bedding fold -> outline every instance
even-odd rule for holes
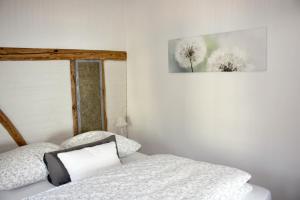
[[[81,200],[86,199],[94,200],[99,199],[130,200],[180,200],[187,199],[191,200],[195,199],[208,200],[231,200],[231,195],[235,192],[241,191],[243,187],[251,177],[248,173],[241,170],[225,166],[212,164],[204,162],[200,162],[185,158],[169,155],[154,155],[141,160],[117,167],[114,167],[98,173],[95,177],[88,178],[80,181],[76,181],[24,199],[25,200],[42,200],[77,199]],[[247,190],[243,190],[245,194]],[[249,192],[249,186],[247,191]]]

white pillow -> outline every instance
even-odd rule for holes
[[[57,155],[64,165],[70,176],[71,181],[75,181],[79,180],[96,175],[99,171],[115,166],[121,165],[120,161],[117,154],[116,145],[114,141],[109,143],[103,144],[91,147],[87,147],[79,150],[69,151],[71,152],[58,153]]]
[[[54,144],[48,143],[38,143],[34,144],[30,144],[25,146],[19,147],[13,150],[6,152],[0,154],[0,190],[8,190],[17,188],[43,180],[46,180],[48,173],[45,165],[43,161],[43,157],[45,152],[55,151],[59,150],[59,146]]]
[[[76,146],[83,144],[94,142],[98,140],[101,140],[108,137],[112,135],[116,136],[117,145],[120,158],[125,157],[137,151],[141,148],[141,145],[135,141],[127,138],[123,136],[115,134],[110,132],[102,131],[92,131],[84,133],[83,133],[66,140],[61,144],[61,148],[68,148]]]

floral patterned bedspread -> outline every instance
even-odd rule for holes
[[[154,155],[144,159],[103,171],[95,176],[77,182],[73,182],[24,199],[25,200],[72,200],[76,199],[81,200],[172,200],[228,200],[239,198],[251,190],[251,187],[246,187],[246,183],[251,177],[248,173],[234,168],[202,162],[195,161],[190,159],[169,155]]]

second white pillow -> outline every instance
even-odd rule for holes
[[[71,181],[81,180],[82,179],[96,175],[99,171],[115,166],[121,165],[120,161],[117,154],[116,146],[115,142],[111,142],[106,144],[98,145],[93,147],[89,147],[78,150],[67,152],[57,154],[58,157],[64,165],[70,176]]]
[[[120,158],[126,157],[127,156],[137,151],[141,148],[141,145],[137,142],[133,140],[120,135],[105,131],[91,131],[89,132],[83,133],[75,136],[66,140],[61,144],[61,148],[65,149],[80,145],[89,143],[104,139],[112,135],[116,135],[116,141]]]

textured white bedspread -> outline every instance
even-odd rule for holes
[[[97,199],[106,200],[110,199],[119,200],[151,200],[176,200],[187,199],[191,200],[195,199],[208,200],[232,200],[232,194],[243,189],[245,184],[250,178],[249,174],[240,170],[224,166],[210,164],[205,162],[200,162],[170,155],[155,155],[144,159],[114,168],[109,169],[94,177],[64,185],[24,199],[29,200],[44,200],[77,199],[81,200],[90,199],[90,200]],[[243,192],[249,192],[249,189]]]

